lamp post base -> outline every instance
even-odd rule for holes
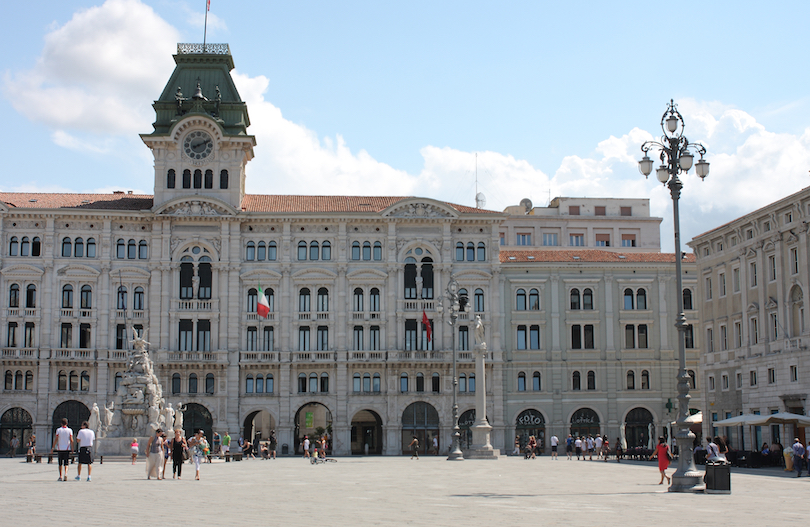
[[[682,428],[676,435],[676,441],[678,445],[679,458],[677,471],[671,476],[671,484],[667,491],[672,492],[689,492],[697,493],[705,491],[705,484],[703,480],[703,475],[695,466],[692,447],[695,436],[688,428]]]
[[[453,438],[453,442],[451,450],[446,460],[453,461],[459,461],[464,460],[464,456],[461,450],[460,445],[460,431],[457,424],[454,428]],[[458,423],[457,416],[456,418],[456,423]]]

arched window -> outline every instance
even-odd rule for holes
[[[176,173],[174,169],[169,169],[167,173],[167,188],[170,189],[174,189],[176,184]]]
[[[360,242],[356,241],[352,243],[352,245],[351,256],[352,260],[360,260]]]
[[[274,302],[274,290],[271,288],[267,288],[263,290],[269,306],[269,312],[272,312],[271,313],[275,311]]]
[[[261,241],[257,243],[256,258],[257,261],[261,261],[265,260],[266,256],[266,245],[264,241]]]
[[[202,172],[200,169],[196,169],[195,171],[194,169],[193,186],[196,190],[202,188]]]
[[[258,292],[256,288],[252,288],[248,290],[247,297],[247,305],[246,309],[247,313],[253,313],[257,312],[258,298]]]
[[[62,256],[65,257],[70,257],[72,252],[72,246],[71,239],[67,237],[65,237],[62,242]]]
[[[477,248],[477,257],[478,261],[486,261],[486,247],[484,243],[483,242],[479,242]]]
[[[364,296],[362,288],[354,288],[353,297],[353,311],[357,312],[361,312],[364,310],[363,303]]]
[[[378,288],[372,288],[370,291],[370,295],[369,310],[372,312],[380,312],[380,292]]]
[[[275,241],[270,241],[268,244],[268,250],[267,259],[271,261],[275,261],[277,258],[277,245]]]
[[[307,288],[302,288],[299,292],[299,309],[298,307],[299,312],[310,312],[310,290]]]
[[[114,391],[116,394],[119,390],[123,379],[123,376],[121,372],[117,372],[114,377]],[[179,388],[179,375],[177,376],[178,380],[178,390]]]
[[[133,309],[136,311],[144,311],[144,291],[143,287],[139,286],[134,288],[133,297]]]
[[[70,391],[78,391],[79,387],[79,377],[78,375],[75,371],[71,371],[69,375],[69,387]]]
[[[228,171],[223,169],[220,173],[220,189],[228,189]]]
[[[127,244],[127,258],[130,259],[136,259],[137,246],[135,241],[134,239],[130,239]]]
[[[466,392],[467,390],[467,381],[466,374],[463,374],[463,373],[459,375],[458,382],[458,388],[459,392]]]
[[[303,261],[307,259],[307,245],[305,241],[300,241],[298,244],[298,251],[297,258],[299,261]]]
[[[191,188],[191,172],[188,168],[183,171],[182,186],[185,190]]]
[[[36,307],[36,286],[32,284],[29,284],[26,289],[26,308],[32,309]]]
[[[484,293],[482,289],[477,288],[474,293],[474,311],[477,313],[484,313],[485,309]]]
[[[23,237],[21,242],[20,251],[20,255],[23,256],[29,256],[30,248],[30,242],[28,237]]]
[[[362,391],[365,392],[370,392],[371,390],[371,377],[369,373],[365,373],[363,374],[362,385]]]
[[[468,377],[468,391],[472,393],[476,391],[475,377],[475,373],[470,373]]]
[[[255,243],[252,241],[248,241],[246,247],[246,253],[245,257],[246,261],[254,261],[255,257]]]
[[[319,288],[317,296],[317,310],[320,312],[325,312],[329,311],[329,293],[327,288]]]
[[[309,259],[313,261],[317,261],[319,258],[319,245],[317,241],[312,241],[310,244],[310,250]]]
[[[213,187],[213,171],[209,169],[205,171],[204,176],[204,188],[207,189],[212,189]]]
[[[323,393],[328,393],[329,391],[329,377],[328,373],[322,373],[320,377],[320,391]]]
[[[18,284],[12,284],[9,289],[9,308],[19,308],[20,292],[20,288]]]
[[[194,294],[193,282],[194,270],[190,257],[186,256],[181,260],[180,269],[180,299],[186,300],[188,299],[192,299]]]
[[[381,389],[381,377],[379,373],[374,373],[372,380],[372,391],[375,393],[380,393]]]
[[[529,293],[529,310],[540,310],[539,294],[538,289],[532,288]]]
[[[205,393],[209,394],[213,394],[215,390],[215,376],[211,373],[207,373],[205,379]]]
[[[190,373],[188,381],[188,393],[192,394],[196,394],[198,390],[198,376],[194,373]]]
[[[331,244],[329,241],[325,241],[322,243],[321,252],[321,259],[326,261],[331,260]]]
[[[518,375],[518,379],[517,388],[518,391],[526,391],[526,376],[524,372],[520,372]]]
[[[440,391],[440,377],[439,373],[435,372],[433,372],[431,376],[432,386],[432,392],[435,393],[439,393]]]
[[[84,257],[84,243],[83,239],[79,237],[75,239],[74,246],[74,256],[77,257]]]
[[[18,237],[14,236],[10,238],[9,249],[9,256],[16,256],[18,255],[19,247],[19,242]]]
[[[540,372],[535,371],[533,374],[533,391],[540,391],[541,389],[541,376]]]
[[[381,261],[382,259],[382,244],[378,241],[374,242],[373,249],[373,259],[376,261]]]
[[[262,374],[257,374],[256,377],[256,393],[264,393],[264,378]]]
[[[624,290],[624,302],[623,309],[628,310],[634,310],[634,297],[632,289],[628,288]]]
[[[254,392],[254,379],[252,375],[248,375],[245,379],[245,392],[249,394]]]
[[[181,377],[179,373],[174,373],[172,376],[172,394],[179,394],[181,391]]]
[[[416,376],[416,392],[424,392],[424,377],[423,373],[419,372],[418,372]]]
[[[635,390],[635,376],[634,371],[630,370],[627,373],[626,378],[627,390]]]
[[[467,247],[467,261],[474,261],[475,259],[475,247],[474,243],[470,242],[468,242]]]
[[[461,242],[457,242],[456,247],[456,261],[464,261],[464,244]]]
[[[272,374],[267,374],[265,384],[265,389],[266,393],[273,393],[274,391],[274,378]]]
[[[126,257],[126,244],[124,240],[122,239],[118,239],[116,243],[116,257],[119,259],[125,259]]]
[[[83,371],[81,372],[80,381],[80,391],[89,391],[90,387],[90,379],[88,371]]]
[[[370,242],[366,241],[363,243],[362,250],[362,260],[367,261],[371,260],[371,246]]]
[[[63,286],[62,293],[62,309],[72,309],[73,305],[73,288],[70,284]]]
[[[580,372],[578,371],[574,371],[572,375],[572,390],[577,391],[581,390],[581,379]]]
[[[649,374],[648,370],[643,370],[641,374],[641,389],[644,390],[650,390]]]
[[[141,240],[138,245],[138,258],[141,259],[148,259],[148,245],[146,241],[142,240]]]
[[[593,310],[593,294],[591,288],[587,288],[583,290],[583,310]]]
[[[421,297],[423,299],[432,299],[434,296],[434,276],[432,258],[426,257],[421,259],[421,270],[420,275],[423,279],[423,285]]]
[[[404,393],[408,392],[408,374],[404,372],[403,372],[400,377],[400,392]]]
[[[521,288],[517,290],[516,295],[516,310],[521,311],[526,310],[526,294],[525,290]]]
[[[63,391],[67,390],[67,377],[66,373],[64,370],[60,371],[59,370],[57,388],[59,391]]]
[[[33,388],[33,375],[32,371],[28,370],[25,375],[25,382],[24,389],[27,390],[32,390]]]
[[[636,308],[639,310],[647,310],[646,293],[645,289],[641,288],[637,291],[636,298]]]
[[[4,389],[7,390],[12,390],[13,388],[13,375],[11,371],[9,370],[8,369],[5,373],[5,380]]]
[[[360,373],[354,373],[353,376],[353,392],[358,393],[362,391],[361,378],[361,377]]]
[[[39,237],[34,237],[32,241],[32,247],[31,256],[37,257],[41,255],[41,241]],[[89,238],[88,241],[88,250],[87,257],[95,257],[95,242],[93,238]],[[93,244],[93,254],[90,253],[90,245],[91,241]]]
[[[311,373],[309,379],[309,391],[312,393],[317,393],[318,391],[318,378],[317,374],[313,373]]]
[[[581,310],[580,299],[580,294],[579,289],[573,288],[570,293],[570,310]]]
[[[595,372],[593,371],[588,371],[587,378],[587,389],[590,390],[594,390],[596,389],[596,385]]]
[[[692,293],[690,289],[686,288],[683,291],[683,306],[684,310],[693,310],[692,299]]]
[[[117,309],[122,310],[127,310],[127,288],[121,285],[118,289],[117,302]]]

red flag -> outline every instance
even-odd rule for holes
[[[422,324],[426,327],[427,336],[428,342],[432,342],[432,328],[430,322],[430,321],[427,316],[425,311],[423,310]]]
[[[210,11],[210,0],[207,0],[207,11]]]

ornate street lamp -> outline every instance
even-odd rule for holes
[[[436,311],[441,314],[445,309],[449,318],[448,323],[451,327],[452,339],[452,346],[451,350],[453,361],[453,442],[451,450],[447,460],[464,460],[463,454],[460,447],[460,433],[457,397],[458,377],[457,373],[455,329],[457,318],[460,313],[465,313],[469,312],[469,304],[458,293],[459,287],[457,282],[452,276],[445,291],[444,297],[448,302],[448,308],[443,307],[442,298],[437,302]]]
[[[693,444],[695,436],[689,428],[689,385],[690,377],[687,372],[685,358],[685,343],[686,319],[683,307],[683,295],[679,217],[679,200],[682,183],[678,176],[682,173],[687,173],[693,166],[694,156],[691,151],[698,153],[701,157],[695,165],[697,174],[702,180],[709,174],[709,163],[703,159],[706,149],[701,143],[690,143],[683,133],[685,125],[675,103],[671,100],[660,124],[664,133],[660,141],[647,141],[640,147],[645,156],[639,162],[639,170],[647,178],[652,171],[654,162],[647,154],[652,150],[660,151],[659,157],[661,164],[656,170],[656,176],[659,181],[670,189],[673,206],[677,299],[677,317],[675,325],[678,331],[679,370],[677,378],[678,402],[678,410],[676,439],[679,454],[678,467],[672,478],[672,483],[668,490],[672,492],[689,492],[702,491],[705,487],[700,473],[696,469],[693,453]]]

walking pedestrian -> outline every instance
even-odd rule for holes
[[[307,435],[305,435],[302,443],[302,447],[304,454],[304,458],[309,458],[310,456],[310,441]]]
[[[163,442],[163,448],[162,446],[164,457],[162,471],[163,476],[161,477],[165,478],[166,470],[166,465],[171,455],[171,445],[170,441],[167,437],[165,432],[161,435]]]
[[[77,468],[78,474],[75,479],[81,481],[81,473],[83,464],[87,465],[87,482],[91,481],[91,475],[93,459],[93,455],[92,451],[95,439],[95,432],[87,427],[89,422],[85,421],[81,423],[81,428],[77,435],[77,441],[79,445],[78,461]]]
[[[221,448],[223,455],[228,455],[230,446],[231,438],[227,430],[225,434],[222,438]]]
[[[589,435],[586,440],[588,451],[589,456],[589,460],[593,460],[593,454],[595,446],[594,440],[592,436],[593,435]]]
[[[8,457],[14,457],[19,446],[19,440],[14,433],[12,436],[10,443],[10,448],[8,452]]]
[[[805,448],[800,441],[799,438],[795,438],[794,443],[792,447],[793,457],[793,466],[797,473],[797,477],[801,476],[803,466],[803,462],[806,452]],[[810,475],[810,468],[808,468],[808,472]]]
[[[34,434],[33,433],[29,439],[27,446],[27,455],[32,457],[32,460],[35,455],[36,447],[36,438]]]
[[[601,436],[597,435],[595,439],[593,440],[594,442],[594,448],[597,455],[597,460],[601,458],[602,452],[602,446],[603,440]]]
[[[438,440],[437,436],[434,436],[432,439],[434,456],[439,454]]]
[[[188,445],[192,450],[192,456],[196,471],[195,479],[200,480],[200,465],[204,460],[205,452],[208,448],[208,444],[203,430],[198,430],[188,443]]]
[[[654,457],[658,457],[658,466],[661,478],[659,485],[663,483],[665,477],[670,484],[670,477],[666,475],[666,469],[668,468],[671,457],[669,450],[669,446],[667,445],[663,436],[658,438],[658,444],[654,452],[649,458],[651,461]]]
[[[566,451],[568,460],[572,460],[572,456],[574,440],[571,434],[569,434],[566,440]]]
[[[519,455],[520,453],[520,437],[516,435],[514,445],[513,455]]]
[[[536,459],[536,455],[537,443],[535,435],[530,435],[529,442],[527,446],[526,453],[526,459]]]
[[[213,435],[212,442],[213,446],[213,450],[212,454],[218,456],[220,456],[221,452],[221,439],[220,435],[216,432],[214,432]]]
[[[574,443],[577,460],[579,460],[582,453],[582,440],[581,436],[579,436],[575,439]],[[584,457],[583,455],[583,459],[584,461]]]
[[[136,461],[139,451],[139,446],[137,438],[133,438],[133,440],[130,446],[131,450],[131,455],[132,465],[134,465]]]
[[[609,441],[606,435],[605,434],[602,438],[602,454],[605,462],[607,462],[609,457],[610,451],[610,446]]]
[[[162,452],[163,441],[162,436],[162,429],[157,428],[154,435],[149,438],[146,449],[147,457],[146,471],[148,481],[154,475],[159,481],[161,478],[161,462],[163,457]]]
[[[550,441],[552,452],[552,459],[557,461],[558,457],[558,444],[559,440],[557,436],[556,435],[552,435],[550,439]]]
[[[419,459],[418,450],[419,446],[419,442],[417,436],[413,436],[412,440],[409,445],[409,447],[411,447],[413,452],[411,458],[412,460],[415,456],[417,460]]]
[[[269,443],[268,447],[269,451],[269,458],[275,460],[276,458],[277,440],[275,430],[271,430],[269,436]]]
[[[74,443],[73,430],[68,427],[68,422],[67,418],[62,418],[61,423],[61,427],[57,429],[51,451],[57,450],[60,481],[67,481],[67,475],[70,458],[70,453],[73,448]],[[64,475],[63,472],[63,465],[64,467]]]
[[[186,441],[182,434],[180,429],[175,429],[175,435],[171,442],[171,456],[173,464],[172,466],[173,478],[181,479],[182,470],[182,466],[185,459],[188,446]]]
[[[616,442],[616,455],[617,463],[620,462],[623,456],[623,449],[622,444],[620,438],[617,437]]]

